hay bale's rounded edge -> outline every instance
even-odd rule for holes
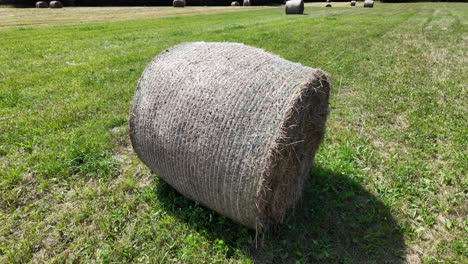
[[[299,89],[291,102],[272,146],[269,150],[267,166],[261,177],[257,192],[257,200],[258,217],[256,230],[261,232],[273,225],[282,223],[288,210],[292,208],[301,197],[305,180],[310,171],[311,165],[316,153],[324,137],[328,110],[328,100],[331,87],[331,82],[328,74],[318,68],[312,74],[307,82]]]
[[[286,14],[303,14],[304,12],[304,1],[302,0],[290,0],[286,2],[285,9]]]
[[[38,8],[48,8],[49,6],[49,4],[47,2],[43,1],[38,1],[35,3],[35,7]]]
[[[63,8],[63,4],[59,1],[52,1],[49,3],[49,7],[52,8]]]
[[[185,7],[186,5],[186,1],[184,0],[174,0],[173,3],[173,7]]]
[[[367,8],[373,8],[374,4],[374,1],[370,0],[366,0],[365,2],[364,0],[364,7]]]

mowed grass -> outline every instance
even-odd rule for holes
[[[235,262],[319,263],[468,263],[467,228],[467,81],[468,3],[379,4],[372,9],[342,7],[330,8],[308,6],[304,16],[285,16],[281,7],[226,13],[144,19],[134,17],[130,20],[86,23],[72,22],[22,26],[20,22],[6,25],[0,31],[0,262],[178,262],[182,263]],[[184,41],[228,41],[241,42],[270,51],[290,60],[326,70],[334,78],[327,134],[305,188],[303,201],[288,215],[285,224],[266,234],[256,237],[255,233],[181,196],[154,175],[137,159],[129,143],[127,122],[132,98],[138,78],[149,61],[164,49]],[[4,13],[34,12],[37,17],[41,10],[9,9],[0,10]],[[80,9],[66,8],[63,12],[80,12]]]

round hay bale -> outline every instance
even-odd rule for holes
[[[282,222],[288,208],[293,207],[301,195],[304,181],[308,174],[316,151],[324,136],[330,86],[328,75],[322,71],[291,62],[260,49],[236,43],[214,43],[196,42],[177,45],[158,55],[146,68],[138,83],[129,122],[132,146],[140,159],[154,172],[183,195],[242,224],[261,232],[271,224]]]
[[[240,3],[236,1],[233,1],[231,4],[231,6],[240,6]]]
[[[332,7],[332,5],[330,4],[326,4],[325,8],[326,7]]]
[[[52,8],[63,8],[63,4],[59,1],[51,1],[49,5],[51,9]]]
[[[243,2],[243,6],[251,6],[250,0],[244,0]]]
[[[356,1],[351,1],[350,5],[352,6],[356,6]]]
[[[302,0],[289,0],[291,1],[287,1],[286,4],[285,8],[286,14],[303,14],[304,12],[304,1]]]
[[[367,8],[373,8],[374,4],[374,1],[370,0],[366,0],[365,2],[364,0],[364,7]]]
[[[186,1],[184,0],[174,0],[173,3],[173,7],[185,7],[186,5]]]
[[[48,8],[49,6],[49,4],[47,2],[43,1],[39,1],[35,3],[35,7],[38,8]]]

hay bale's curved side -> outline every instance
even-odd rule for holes
[[[51,9],[52,8],[63,8],[63,4],[59,1],[51,1],[49,5]]]
[[[130,135],[133,147],[140,159],[152,170],[183,195],[249,227],[262,231],[271,224],[281,222],[288,208],[292,207],[301,195],[303,183],[309,171],[315,152],[323,138],[328,110],[329,80],[324,72],[291,62],[259,49],[235,43],[211,43],[197,42],[178,45],[158,55],[148,66],[140,79],[134,100],[130,121]]]
[[[236,1],[233,1],[231,4],[231,6],[240,6],[240,3]]]
[[[355,2],[354,0],[350,2],[351,7],[352,6],[356,6],[356,0]]]
[[[364,1],[364,7],[367,8],[373,8],[374,4],[374,1],[371,1],[368,0]]]
[[[243,2],[243,6],[251,6],[250,0],[244,0]]]
[[[286,2],[285,9],[286,14],[303,14],[304,12],[304,1],[302,0],[291,0]]]
[[[48,8],[49,6],[47,2],[43,1],[39,1],[35,3],[35,7],[38,8]]]
[[[186,1],[184,0],[174,0],[173,3],[173,7],[185,7],[186,5]]]

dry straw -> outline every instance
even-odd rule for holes
[[[49,6],[47,2],[43,1],[39,1],[35,3],[36,8],[48,8]]]
[[[184,0],[174,0],[173,3],[173,7],[185,7],[186,5],[186,1]]]
[[[367,1],[364,1],[364,7],[367,8],[373,8],[374,4],[374,1],[369,0],[365,0]]]
[[[63,8],[63,4],[59,1],[51,1],[49,5],[51,9],[52,8]]]
[[[302,0],[291,0],[286,2],[285,9],[286,14],[303,14],[304,12],[304,1]]]
[[[284,59],[260,49],[236,43],[212,43],[196,42],[180,44],[160,54],[148,65],[139,82],[134,99],[130,120],[130,135],[133,147],[140,159],[153,171],[183,195],[236,221],[261,232],[272,224],[282,222],[287,210],[292,207],[301,196],[304,181],[308,174],[316,151],[323,138],[328,110],[330,83],[326,73]]]

